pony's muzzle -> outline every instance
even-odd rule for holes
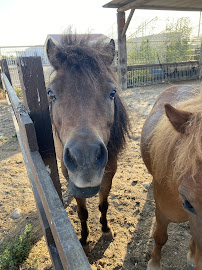
[[[108,157],[108,153],[106,148],[104,144],[99,140],[98,141],[89,143],[84,142],[86,141],[81,142],[75,141],[71,141],[67,142],[64,148],[63,155],[64,165],[65,163],[66,168],[72,172],[74,172],[78,170],[82,171],[89,170],[103,170],[107,163]]]
[[[99,139],[90,142],[75,140],[71,140],[66,143],[64,148],[63,155],[63,160],[66,167],[68,171],[69,179],[69,187],[74,196],[80,198],[88,198],[93,196],[97,194],[100,189],[100,187],[105,167],[107,163],[108,159],[108,152],[104,144]]]

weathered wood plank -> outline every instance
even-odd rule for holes
[[[125,35],[129,25],[134,13],[135,9],[134,7],[133,9],[131,9],[130,13],[125,24],[121,34],[123,38],[124,34]]]
[[[124,28],[125,24],[125,13],[123,12],[118,12],[117,15],[118,36],[118,64],[119,82],[120,83],[122,90],[128,89],[127,88],[127,58],[126,41],[126,34],[122,35],[122,32]]]
[[[17,61],[18,70],[21,84],[23,97],[23,102],[29,111],[30,112],[30,116],[34,124],[40,153],[46,166],[48,166],[50,170],[50,175],[56,189],[61,200],[62,200],[62,196],[61,185],[59,179],[55,150],[52,131],[52,127],[50,118],[49,107],[46,90],[43,72],[43,69],[40,57],[19,57]]]
[[[18,123],[20,126],[22,123],[22,129],[25,135],[25,140],[27,140],[27,143],[29,147],[30,151],[36,151],[38,150],[38,146],[37,142],[36,135],[32,120],[30,118],[27,110],[23,104],[21,104],[18,98],[9,81],[4,73],[2,75],[3,81],[5,86],[15,113]]]
[[[202,42],[201,45],[200,53],[199,66],[199,79],[201,82],[202,76]]]
[[[8,66],[6,59],[2,59],[0,63],[1,63],[1,68],[3,73],[5,73],[5,74],[8,79],[11,85],[12,83],[9,71]]]
[[[46,215],[57,249],[59,253],[62,264],[64,269],[75,270],[87,270],[91,269],[90,265],[87,259],[79,241],[69,219],[60,199],[54,187],[51,179],[46,169],[45,165],[39,152],[35,151],[31,152],[27,143],[24,139],[26,135],[22,126],[27,124],[24,123],[22,115],[18,114],[18,110],[14,108],[15,115],[17,119],[21,136],[23,136],[23,139],[21,140],[23,147],[23,151],[26,155],[30,170],[36,184],[36,187]],[[4,83],[9,94],[14,91],[10,85],[4,73]],[[16,96],[12,93],[9,97],[13,106],[20,103],[16,99],[13,103],[12,96]],[[48,227],[46,224],[46,228],[48,231]],[[29,117],[28,113],[26,117]]]
[[[44,80],[43,69],[40,57],[19,57],[17,61],[18,70],[21,84],[23,97],[23,102],[24,104],[30,112],[30,116],[34,123],[40,152],[42,156],[48,155],[54,151],[54,145],[53,140],[51,123],[49,115],[49,106],[47,98],[46,89]]]
[[[188,0],[183,1],[179,0],[175,1],[175,0],[168,1],[164,0],[161,1],[157,0],[137,0],[129,1],[123,0],[125,1],[112,1],[104,5],[104,7],[111,8],[117,8],[119,12],[123,12],[133,8],[139,9],[143,9],[164,10],[170,10],[191,11],[201,11],[202,9],[202,3],[200,0],[196,0],[192,1]]]
[[[183,11],[202,11],[202,6],[199,10],[199,8],[191,7],[172,7],[162,6],[158,6],[144,5],[146,6],[141,6],[137,8],[139,9],[143,9],[158,10],[168,10]]]
[[[55,241],[64,269],[87,270],[91,269],[87,259],[74,230],[63,206],[61,201],[60,201],[55,189],[39,153],[38,151],[26,153],[27,155],[31,170],[36,182],[37,187],[51,230],[54,237]],[[68,266],[68,268],[65,267]]]
[[[125,2],[126,4],[125,3],[122,7],[118,8],[118,12],[122,12],[126,11],[130,9],[136,8],[140,8],[138,7],[141,6],[145,3],[151,1],[149,0],[137,0],[130,2],[131,3]]]
[[[36,187],[36,184],[33,177],[29,164],[24,148],[22,142],[25,139],[23,135],[23,131],[21,135],[20,133],[19,126],[12,106],[9,99],[8,94],[7,95],[7,102],[8,102],[12,117],[16,132],[18,140],[26,167],[27,171],[34,195],[39,217],[40,223],[42,228],[43,234],[45,238],[50,255],[53,266],[55,270],[59,270],[58,269],[62,270],[64,269],[61,262],[55,242],[44,210],[39,194]]]
[[[1,68],[1,59],[0,61],[0,88],[4,89],[3,88],[3,86],[1,76],[2,71],[3,72]]]

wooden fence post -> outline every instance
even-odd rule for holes
[[[123,31],[125,24],[125,12],[118,12],[117,15],[118,34],[118,68],[119,78],[119,82],[123,91],[127,89],[127,59],[126,40],[126,35]],[[123,32],[123,36],[122,34]]]
[[[3,74],[4,72],[7,77],[11,85],[12,85],[11,79],[8,67],[7,60],[6,59],[2,59],[0,63],[1,63],[1,67]]]
[[[34,124],[40,153],[45,164],[50,173],[51,178],[58,194],[62,201],[62,196],[61,185],[59,179],[56,157],[54,143],[53,139],[52,128],[49,111],[49,107],[43,73],[43,69],[40,57],[21,57],[17,59],[18,71],[22,89],[23,100],[24,104],[30,112],[30,116]]]
[[[1,65],[1,59],[0,62],[0,89],[3,89],[3,85],[1,77],[1,73],[3,73]]]
[[[199,66],[199,79],[201,82],[202,76],[202,42],[201,45],[200,53]]]

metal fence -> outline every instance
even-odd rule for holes
[[[200,50],[199,44],[196,49],[191,50],[192,54],[188,57],[190,57],[189,61],[184,60],[180,62],[170,63],[166,63],[166,59],[163,55],[163,49],[160,53],[158,58],[154,53],[150,55],[142,52],[138,51],[134,53],[136,65],[132,65],[128,66],[127,79],[127,86],[132,87],[148,85],[161,83],[171,81],[189,80],[198,78],[198,67],[199,63],[198,62]],[[45,50],[44,46],[24,46],[20,47],[0,47],[0,59],[5,58],[7,61],[12,83],[14,88],[20,88],[20,83],[19,76],[17,71],[17,67],[16,58],[23,56],[40,56],[42,61],[44,73],[45,80],[46,84],[49,82],[52,69],[45,54]],[[183,57],[187,60],[187,54]],[[114,65],[116,65],[118,61],[114,61]],[[155,42],[155,46],[157,49],[157,43]],[[137,45],[136,49],[139,47]],[[127,62],[130,64],[130,61]]]
[[[141,41],[127,41],[127,61],[128,65],[132,65],[143,64],[145,65],[150,64],[169,63],[175,62],[190,61],[199,60],[200,54],[201,43],[200,39],[195,40],[191,42],[192,41],[187,41],[171,43],[167,40],[149,40],[143,37]]]
[[[0,58],[4,58],[7,59],[8,64],[11,65],[15,64],[15,59],[18,57],[23,57],[36,56],[40,56],[42,60],[42,64],[45,65],[49,65],[49,63],[45,54],[44,47],[43,45],[38,45],[40,46],[22,46],[4,47],[0,47]]]
[[[189,80],[197,79],[199,75],[199,61],[190,61],[188,62],[168,63],[164,64],[142,65],[140,65],[128,66],[127,77],[127,84],[128,88],[131,88],[137,86],[142,86],[161,83],[172,81],[176,81]]]
[[[20,83],[19,76],[17,70],[17,66],[16,57],[21,57],[40,56],[43,65],[44,71],[44,75],[45,73],[46,75],[49,70],[49,65],[50,65],[47,58],[45,54],[44,45],[39,45],[41,46],[22,46],[4,47],[0,47],[0,60],[2,59],[6,59],[7,61],[8,66],[11,78],[12,84],[14,88],[20,88]]]

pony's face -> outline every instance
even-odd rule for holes
[[[109,69],[110,63],[98,58],[99,54],[95,60],[90,53],[85,54],[85,49],[80,46],[78,51],[72,48],[68,48],[65,52],[50,41],[47,46],[47,54],[51,63],[56,70],[56,74],[53,82],[49,85],[48,94],[51,101],[51,109],[52,119],[58,140],[62,146],[61,154],[62,162],[68,171],[70,189],[74,196],[83,198],[95,195],[99,190],[103,175],[108,159],[108,154],[107,145],[109,141],[111,128],[114,121],[114,100],[116,93],[116,84]],[[114,53],[111,47],[111,54],[115,54]],[[101,60],[101,67],[98,65]],[[112,60],[114,55],[111,55]]]
[[[188,174],[184,176],[178,190],[180,194],[183,199],[183,205],[184,209],[188,212],[189,216],[189,220],[190,230],[192,236],[195,243],[195,255],[196,253],[195,260],[196,265],[198,268],[196,269],[202,269],[202,257],[199,255],[202,254],[202,182],[201,171],[194,176],[194,178],[190,175]],[[201,163],[201,167],[202,169],[202,165]]]
[[[181,137],[185,139],[187,143],[183,145],[186,149],[189,149],[189,152],[184,152],[184,158],[188,160],[189,164],[185,163],[181,164],[188,164],[185,169],[189,168],[188,165],[191,164],[191,168],[184,173],[180,178],[178,190],[183,200],[183,206],[186,212],[187,211],[189,215],[190,231],[195,244],[192,248],[196,250],[192,251],[195,255],[195,258],[192,258],[196,265],[196,269],[202,269],[202,203],[202,175],[201,177],[202,164],[200,152],[197,148],[200,148],[201,140],[201,133],[199,127],[199,123],[201,120],[201,116],[187,111],[180,110],[174,109],[170,104],[165,104],[165,110],[168,117],[171,123],[175,129],[179,132]],[[175,155],[179,158],[181,156],[177,151]],[[177,162],[175,159],[175,163],[179,164],[179,160],[181,161],[184,159],[179,159]],[[196,135],[196,130],[200,134]],[[198,155],[193,155],[198,152]],[[181,148],[182,148],[182,144],[180,144]],[[193,146],[191,149],[191,143]],[[198,140],[195,138],[199,138]]]

